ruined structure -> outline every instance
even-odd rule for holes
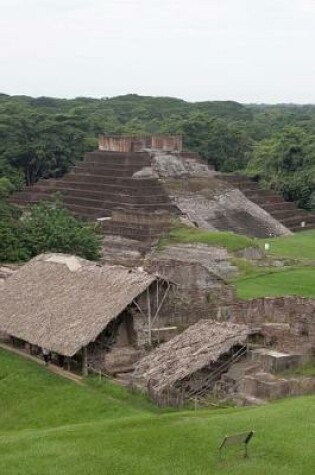
[[[245,324],[255,328],[259,327],[267,346],[271,346],[280,351],[286,351],[299,352],[304,354],[315,355],[315,299],[290,296],[286,297],[270,297],[260,298],[248,301],[233,302],[233,304],[221,307],[219,319]]]
[[[149,150],[168,152],[183,152],[182,136],[146,136],[142,137],[136,136],[111,136],[99,135],[99,150],[111,152],[125,152],[123,153],[141,152]]]
[[[227,230],[258,237],[264,237],[289,233],[288,229],[276,219],[276,214],[272,217],[268,210],[247,199],[242,192],[233,188],[234,184],[224,181],[226,177],[217,173],[195,153],[183,151],[181,136],[125,137],[112,137],[100,136],[99,150],[86,153],[84,160],[76,164],[68,174],[61,178],[43,180],[10,197],[13,203],[23,206],[52,198],[57,191],[67,208],[79,218],[91,221],[99,221],[104,234],[147,243],[149,248],[167,231],[178,216],[182,216],[199,227],[211,230]]]
[[[246,354],[247,341],[250,331],[248,326],[228,323],[221,323],[211,320],[201,320],[179,335],[155,350],[136,365],[134,375],[134,379],[145,386],[148,390],[151,397],[161,404],[169,404],[174,400],[183,402],[195,397],[199,397],[211,391],[224,372],[228,371],[231,365]]]
[[[315,354],[314,326],[315,304],[311,299],[260,299],[250,302],[237,302],[232,287],[227,283],[237,272],[226,249],[199,244],[175,244],[164,249],[156,245],[161,237],[173,227],[182,224],[212,231],[229,231],[260,238],[272,235],[288,235],[292,232],[315,226],[315,216],[300,210],[271,191],[262,190],[258,184],[247,178],[217,173],[194,152],[183,151],[182,137],[113,137],[101,136],[98,150],[87,153],[63,178],[43,180],[12,196],[12,202],[22,206],[53,198],[55,192],[59,192],[66,207],[80,219],[97,222],[105,236],[101,266],[71,256],[42,256],[33,260],[1,284],[0,301],[0,330],[23,344],[27,342],[33,350],[41,346],[48,347],[54,353],[66,356],[71,365],[82,364],[85,373],[88,369],[122,376],[147,389],[152,398],[162,404],[180,404],[192,398],[202,399],[211,393],[243,403],[287,395],[306,393],[313,390],[312,381],[283,381],[277,386],[280,369],[300,364]],[[242,251],[244,257],[262,253],[253,248]]]
[[[43,254],[33,259],[7,279],[0,293],[0,332],[18,340],[23,347],[26,342],[35,351],[39,348],[46,348],[56,354],[68,357],[71,364],[82,364],[84,373],[91,369],[114,373],[124,370],[140,357],[146,346],[151,346],[164,326],[159,314],[170,290],[171,284],[140,270],[130,270],[121,266],[101,266],[74,256],[59,254]],[[115,352],[114,363],[111,352]]]

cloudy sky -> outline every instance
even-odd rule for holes
[[[0,91],[10,94],[44,95],[65,97],[88,96],[100,97],[134,93],[148,95],[181,97],[187,100],[236,100],[242,102],[282,102],[315,103],[315,0],[0,0]]]

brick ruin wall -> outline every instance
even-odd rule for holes
[[[265,298],[261,298],[249,301],[235,303],[231,305],[219,307],[217,318],[234,322],[247,324],[251,327],[259,327],[267,343],[283,351],[294,351],[300,353],[306,353],[315,355],[315,299],[311,299],[291,296],[293,297]]]
[[[108,137],[100,134],[99,139],[99,150],[103,151],[122,152],[126,153],[133,152],[140,152],[148,149],[172,152],[182,152],[183,147],[182,138],[181,136],[162,136],[140,137],[128,137],[116,136]]]
[[[216,318],[218,307],[225,302],[232,302],[234,297],[233,291],[232,287],[226,284],[224,280],[209,271],[203,266],[197,263],[169,260],[152,261],[146,268],[149,272],[155,273],[175,283],[174,289],[167,300],[165,302],[161,311],[161,318],[167,324],[176,326],[181,330],[197,322],[202,319]]]

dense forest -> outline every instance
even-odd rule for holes
[[[75,161],[82,159],[84,152],[96,148],[98,133],[114,134],[173,133],[183,134],[185,147],[200,152],[203,157],[222,171],[246,174],[262,182],[264,186],[280,191],[286,199],[296,201],[299,206],[309,209],[315,208],[315,106],[279,105],[242,105],[233,101],[189,103],[179,99],[159,97],[146,97],[133,95],[96,99],[83,97],[70,100],[44,97],[10,96],[0,93],[0,199],[27,184],[35,183],[40,177],[62,176]]]

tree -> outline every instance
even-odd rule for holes
[[[100,258],[100,254],[102,242],[102,237],[97,231],[96,226],[84,223],[78,220],[56,200],[55,202],[43,202],[32,207],[29,213],[24,216],[22,221],[21,238],[21,247],[26,249],[30,257],[46,252],[59,252],[77,255],[90,260],[96,260]]]
[[[255,146],[253,150],[249,155],[249,160],[246,171],[247,174],[260,180],[264,183],[266,187],[280,191],[287,200],[296,201],[299,206],[307,208],[311,207],[310,200],[311,196],[315,189],[314,177],[315,157],[315,137],[308,134],[301,129],[296,127],[287,127],[282,131],[277,133],[271,138],[263,140]]]
[[[77,255],[90,260],[99,260],[102,243],[102,237],[95,226],[86,224],[78,220],[67,211],[57,199],[55,202],[43,202],[32,207],[22,216],[20,210],[0,200],[0,262],[11,262],[24,261],[44,252],[56,252],[67,253]]]

